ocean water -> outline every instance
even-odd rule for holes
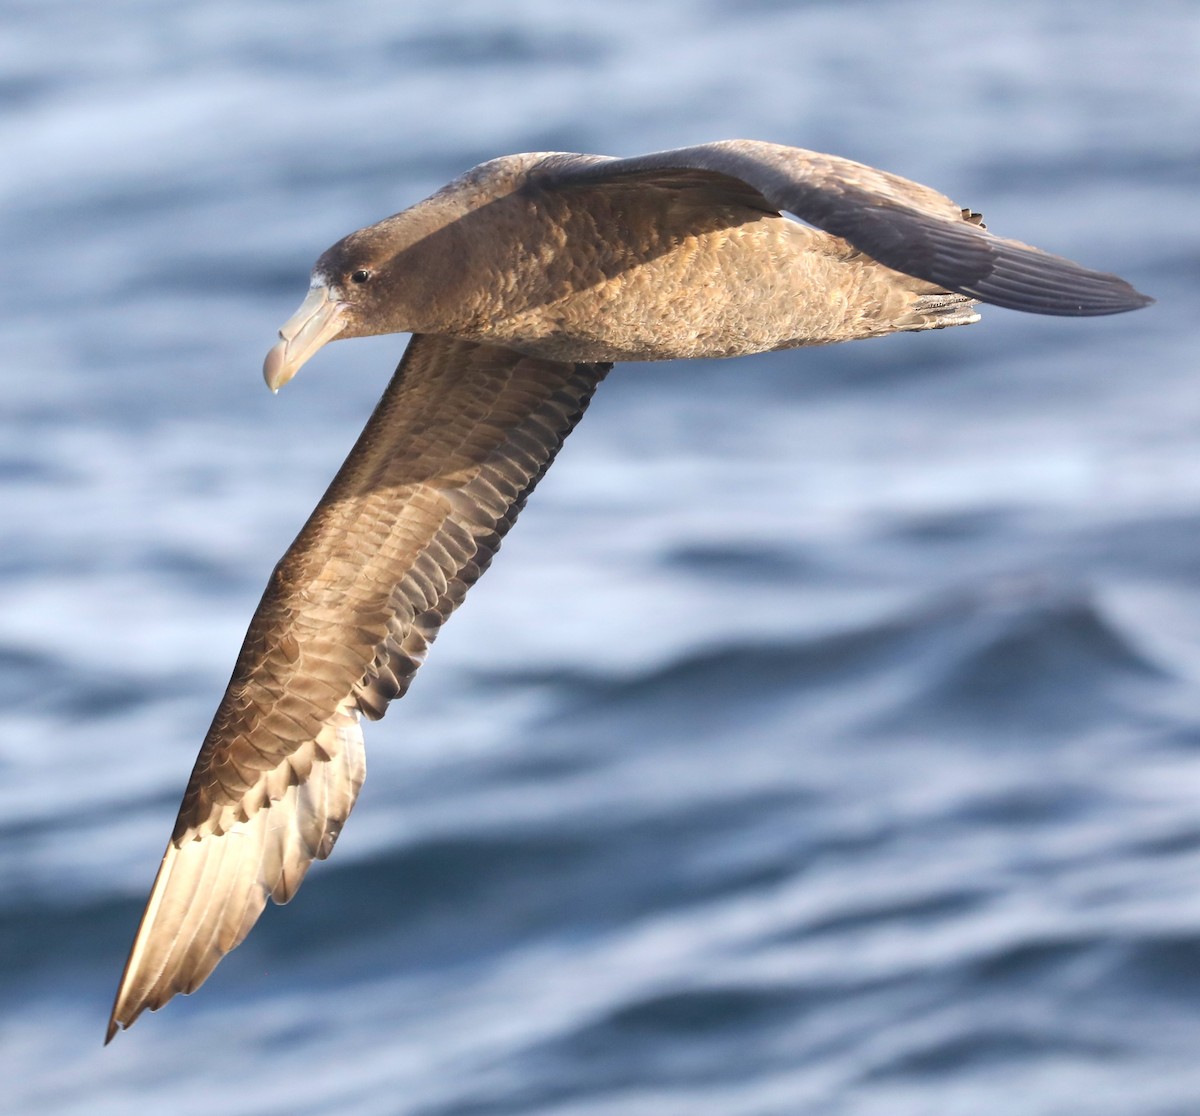
[[[0,1112],[19,1114],[363,1113],[414,1116],[1049,1116],[1191,1116],[1200,1110],[1200,674],[1200,6],[1188,0],[967,5],[909,0],[448,3],[0,2],[0,248],[5,273],[0,372]],[[191,765],[267,576],[352,443],[405,344],[401,337],[333,345],[273,399],[258,368],[324,247],[498,153],[554,149],[626,154],[732,136],[771,139],[851,156],[924,181],[984,213],[994,229],[1126,277],[1159,301],[1138,314],[1082,322],[990,310],[971,328],[735,361],[618,367],[404,700],[367,731],[369,780],[335,853],[285,909],[273,908],[205,986],[100,1048],[111,997]]]

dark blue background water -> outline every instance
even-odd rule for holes
[[[237,3],[0,3],[0,249],[3,253],[0,618],[0,1106],[5,1113],[327,1113],[582,1116],[1193,1114],[1200,1111],[1200,490],[1200,6],[1193,2],[821,3]],[[765,138],[844,154],[920,179],[985,212],[992,228],[1125,276],[1160,300],[1150,311],[1103,321],[1045,320],[990,309],[973,328],[718,364],[627,366],[613,373],[486,578],[440,640],[410,695],[368,733],[370,777],[340,845],[286,910],[273,909],[203,990],[100,1048],[109,1001],[189,769],[267,574],[347,451],[404,345],[401,337],[334,345],[276,399],[261,386],[259,363],[325,246],[497,153],[554,148],[624,154],[730,136]]]

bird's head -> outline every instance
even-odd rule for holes
[[[378,235],[384,223],[357,232],[336,243],[320,257],[312,272],[309,293],[297,311],[279,330],[279,341],[266,356],[263,370],[265,382],[275,392],[292,378],[301,366],[325,344],[333,339],[405,331],[407,325],[393,321],[398,310],[394,277],[397,250],[392,237]]]

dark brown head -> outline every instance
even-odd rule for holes
[[[300,308],[279,330],[280,340],[269,352],[264,363],[264,377],[269,387],[277,392],[316,351],[332,339],[409,331],[415,323],[408,321],[404,304],[405,278],[398,274],[404,255],[404,248],[413,240],[409,210],[351,234],[323,253],[311,272],[310,291]]]
[[[276,391],[324,344],[336,338],[417,331],[442,333],[454,327],[453,315],[462,304],[462,285],[477,272],[486,278],[486,269],[477,267],[480,244],[496,252],[511,252],[508,242],[495,235],[495,225],[504,231],[507,222],[485,212],[491,203],[511,196],[543,155],[507,156],[478,166],[415,206],[347,236],[323,253],[312,271],[309,294],[297,312],[279,329],[280,341],[269,351],[264,366],[264,379]]]

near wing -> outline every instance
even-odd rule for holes
[[[997,237],[966,219],[968,213],[931,188],[850,160],[766,142],[731,140],[623,159],[556,155],[548,158],[538,170],[537,181],[548,187],[575,188],[634,182],[666,189],[706,191],[715,200],[734,201],[773,211],[785,211],[846,241],[886,266],[987,303],[1034,313],[1073,316],[1103,315],[1135,309],[1153,301],[1115,275],[1095,271],[1021,243]]]
[[[293,896],[313,859],[328,856],[361,786],[365,770],[360,714],[378,719],[391,699],[403,694],[441,625],[487,566],[528,495],[577,421],[609,366],[542,361],[503,349],[431,336],[416,336],[357,444],[313,514],[277,567],[252,621],[231,680],[200,752],[117,993],[106,1041],[141,1014],[201,985],[223,955],[238,945],[262,912],[268,895],[281,904]]]

